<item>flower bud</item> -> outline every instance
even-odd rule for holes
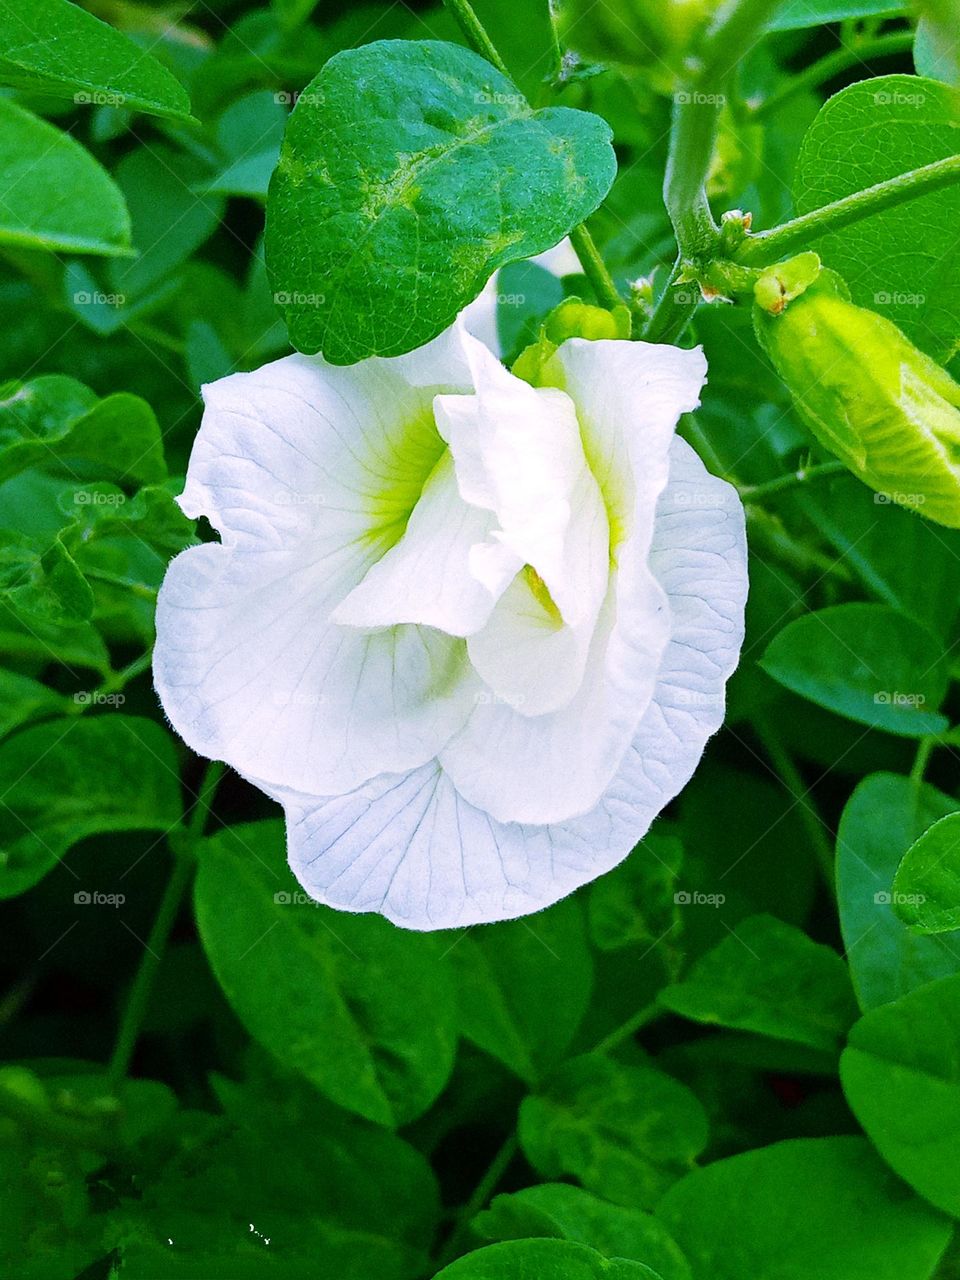
[[[891,501],[913,507],[939,523],[960,529],[960,387],[943,368],[914,346],[891,321],[850,302],[844,284],[832,272],[825,272],[776,316],[757,304],[753,314],[758,337],[792,394],[799,415],[821,443],[843,461],[856,476]]]

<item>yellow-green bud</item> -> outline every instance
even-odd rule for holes
[[[592,340],[630,338],[630,314],[628,308],[622,305],[610,310],[584,302],[575,296],[562,301],[547,317],[544,326],[547,338],[557,346],[571,337],[580,337]]]
[[[772,315],[779,315],[788,304],[808,289],[820,275],[821,263],[817,253],[810,251],[799,254],[793,258],[766,268],[755,282],[753,291],[758,307]]]
[[[945,526],[960,528],[960,386],[933,360],[914,346],[891,321],[848,301],[830,272],[826,272],[800,296],[789,302],[778,316],[755,306],[754,316],[757,335],[791,392],[798,412],[817,439],[886,500],[911,507]]]

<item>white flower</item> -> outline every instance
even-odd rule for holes
[[[742,640],[747,561],[742,508],[734,489],[710,475],[674,430],[680,413],[695,409],[706,369],[701,351],[626,342],[567,341],[546,366],[550,387],[536,389],[515,378],[460,324],[411,355],[339,367],[299,354],[210,385],[181,503],[189,516],[206,515],[222,538],[178,555],[169,568],[157,605],[156,687],[173,725],[196,752],[226,761],[285,806],[291,867],[311,896],[346,910],[380,912],[406,928],[433,929],[513,917],[544,907],[620,862],[693,772],[708,737],[722,722],[724,683],[736,664]]]

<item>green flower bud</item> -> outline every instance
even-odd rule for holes
[[[914,346],[892,322],[849,301],[841,282],[831,272],[825,272],[777,316],[756,305],[753,316],[758,337],[792,394],[799,415],[822,444],[844,462],[853,473],[890,501],[905,505],[946,526],[960,528],[960,387],[943,368]]]
[[[630,316],[628,308],[622,305],[610,310],[584,302],[576,297],[569,297],[555,307],[546,319],[544,327],[547,338],[557,346],[571,337],[580,337],[592,340],[607,339],[625,339],[630,337]]]

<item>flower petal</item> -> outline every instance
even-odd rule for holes
[[[166,712],[187,743],[202,755],[224,759],[249,776],[319,794],[351,788],[380,772],[413,768],[432,758],[468,716],[478,684],[462,641],[421,626],[367,634],[333,624],[329,615],[401,534],[444,445],[433,422],[432,401],[437,392],[470,385],[458,332],[408,357],[334,369],[318,358],[291,357],[252,374],[235,375],[207,389],[207,408],[192,457],[182,504],[190,514],[207,514],[224,541],[187,550],[170,565],[158,602],[154,679]]]
[[[464,499],[495,511],[499,530],[497,538],[540,575],[565,621],[573,625],[597,614],[606,589],[610,536],[601,494],[585,458],[575,403],[560,390],[534,388],[509,373],[480,343],[466,339],[476,392],[468,397],[438,396],[435,409],[439,430],[450,445]]]
[[[568,822],[547,826],[498,823],[462,798],[446,773],[430,763],[405,775],[373,779],[351,794],[327,799],[278,793],[287,810],[290,863],[299,880],[314,897],[340,909],[381,912],[397,924],[414,929],[451,928],[513,917],[545,907],[619,863],[643,835],[657,814],[689,780],[708,738],[722,724],[725,683],[740,656],[746,588],[746,546],[742,506],[734,489],[708,474],[689,446],[677,439],[670,449],[670,482],[659,502],[651,562],[669,600],[674,630],[661,665],[655,695],[606,794],[591,812]]]
[[[649,562],[657,500],[669,477],[671,443],[679,414],[696,406],[706,368],[702,352],[627,342],[573,340],[560,347],[548,369],[575,402],[585,447],[612,515],[610,523],[615,567],[603,612],[586,658],[584,680],[573,699],[540,716],[536,692],[524,686],[520,663],[512,673],[503,660],[497,673],[478,656],[483,633],[470,640],[471,658],[499,697],[478,704],[466,725],[441,752],[440,760],[463,796],[502,822],[555,823],[592,810],[613,777],[652,697],[670,626],[669,609]],[[458,443],[443,410],[438,408],[438,425],[451,439],[456,460]],[[521,629],[515,625],[513,647],[519,654]],[[440,397],[443,406],[460,398]]]
[[[433,471],[399,541],[369,569],[363,579],[333,612],[333,622],[361,628],[386,627],[403,623],[425,624],[454,636],[468,636],[482,629],[492,613],[498,595],[522,565],[514,556],[512,570],[497,583],[474,576],[472,550],[485,542],[495,523],[492,513],[464,502],[457,487],[452,458],[446,451]]]

